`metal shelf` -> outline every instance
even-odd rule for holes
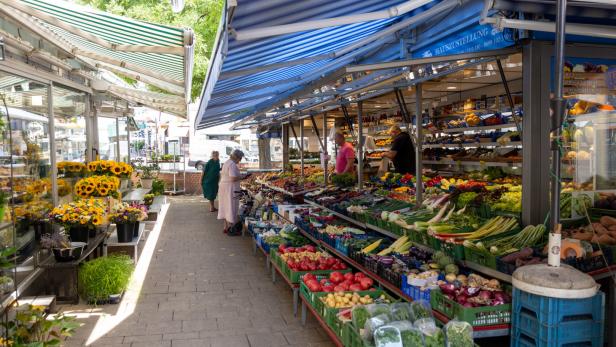
[[[424,148],[467,148],[472,147],[470,148],[477,147],[515,147],[522,146],[522,142],[517,141],[515,142],[510,142],[503,144],[496,142],[482,142],[468,143],[464,143],[454,144],[456,143],[448,144],[425,144],[421,146]]]
[[[483,166],[506,167],[522,167],[522,162],[501,162],[479,161],[466,161],[444,160],[437,161],[435,160],[422,160],[422,164],[439,165],[450,165],[473,166]]]
[[[449,133],[457,133],[475,131],[495,130],[502,129],[516,128],[516,125],[513,123],[504,124],[485,126],[470,127],[460,128],[456,128],[440,129],[432,131],[427,129],[425,134]]]

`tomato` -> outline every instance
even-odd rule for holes
[[[336,284],[341,283],[344,279],[344,277],[342,273],[335,271],[330,274],[329,279],[332,283]]]
[[[324,278],[325,279],[321,279],[320,282],[321,285],[324,286],[328,285],[329,283],[328,279]]]
[[[314,253],[315,251],[316,253],[316,248],[312,245],[306,245],[305,247],[306,251]]]
[[[343,287],[339,286],[335,286],[333,289],[333,291],[338,292],[342,292],[346,290]]]
[[[370,278],[365,277],[365,278],[360,279],[359,283],[363,290],[367,290],[371,287],[373,286],[374,281]]]
[[[316,280],[316,276],[314,274],[308,273],[307,275],[306,273],[303,277],[304,282],[306,283],[311,280]]]
[[[345,273],[344,276],[345,280],[348,281],[353,281],[354,279],[354,278],[353,274],[349,272],[350,273]]]
[[[362,289],[362,288],[359,284],[355,284],[355,283],[349,286],[349,288],[350,291],[361,291]]]
[[[355,274],[354,277],[355,282],[359,282],[361,278],[367,277],[361,272],[359,272]]]

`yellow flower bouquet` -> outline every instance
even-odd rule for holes
[[[102,175],[113,176],[123,178],[128,178],[132,175],[133,170],[132,166],[128,164],[111,160],[98,160],[87,163],[87,168],[90,173],[97,175]]]
[[[104,224],[106,221],[106,209],[104,203],[98,199],[85,199],[57,206],[50,212],[49,217],[52,221],[68,228],[75,227],[82,227],[92,229]]]
[[[82,163],[77,162],[65,161],[57,163],[58,174],[67,177],[81,177],[85,175],[86,171],[86,165]]]
[[[93,176],[84,178],[78,181],[75,186],[75,194],[79,197],[83,198],[98,197],[111,197],[118,198],[119,194],[118,190],[120,185],[120,181],[117,177],[109,176]]]
[[[52,210],[53,206],[51,202],[47,200],[33,200],[23,204],[17,205],[13,208],[15,219],[18,221],[24,220],[33,222],[36,221],[41,221],[46,219],[49,212]]]

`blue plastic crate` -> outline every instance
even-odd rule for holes
[[[343,254],[346,255],[348,255],[348,246],[345,245],[344,242],[346,240],[339,238],[337,240],[336,238],[335,249],[337,250]]]
[[[407,282],[408,278],[405,274],[401,278],[402,283],[401,288],[402,292],[406,295],[410,297],[414,300],[425,300],[430,303],[430,290],[421,290],[421,288],[416,286],[410,285]]]
[[[603,347],[603,336],[598,336],[583,340],[574,341],[570,340],[551,339],[553,340],[537,339],[532,337],[523,332],[518,329],[513,328],[511,334],[511,347]]]
[[[514,316],[513,322],[514,330],[519,333],[511,336],[515,339],[523,335],[525,339],[535,341],[536,344],[543,345],[542,341],[552,344],[556,341],[559,345],[576,344],[580,344],[585,343],[591,345],[594,341],[601,342],[596,346],[601,346],[603,339],[603,322],[586,319],[564,321],[556,325],[541,324],[533,315],[526,312],[523,312]]]
[[[551,326],[555,326],[562,322],[569,320],[574,320],[589,319],[593,321],[604,321],[605,297],[604,292],[598,292],[593,298],[579,299],[563,299],[553,298],[531,294],[514,288],[513,293],[513,310],[514,316],[522,312],[527,312],[533,314],[539,323]]]

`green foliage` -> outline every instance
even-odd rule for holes
[[[125,255],[110,255],[112,256],[98,258],[87,262],[79,269],[79,286],[82,297],[89,301],[98,301],[107,300],[110,295],[119,294],[125,291],[127,287],[134,268],[131,258]]]
[[[195,63],[193,73],[192,98],[194,99],[200,95],[207,71],[210,56],[211,56],[224,3],[224,0],[186,0],[184,10],[180,13],[176,14],[171,11],[171,6],[169,0],[79,0],[82,4],[89,5],[103,11],[140,20],[178,27],[189,27],[194,30],[196,42],[195,47]]]
[[[16,314],[15,319],[7,322],[3,322],[2,325],[8,333],[9,340],[0,339],[0,346],[18,346],[37,347],[60,346],[65,338],[72,336],[75,329],[81,325],[75,321],[75,318],[65,316],[62,314],[56,315],[52,318],[48,318],[44,306],[27,305],[26,309],[18,308]]]
[[[5,269],[12,268],[15,264],[10,259],[17,251],[18,250],[14,247],[8,247],[1,250],[0,251],[0,270]]]
[[[140,178],[147,179],[152,179],[157,177],[160,170],[160,167],[156,164],[152,164],[148,165],[138,165],[137,168]]]
[[[156,196],[164,194],[165,188],[165,182],[162,180],[157,179],[153,181],[152,186],[151,193]]]

